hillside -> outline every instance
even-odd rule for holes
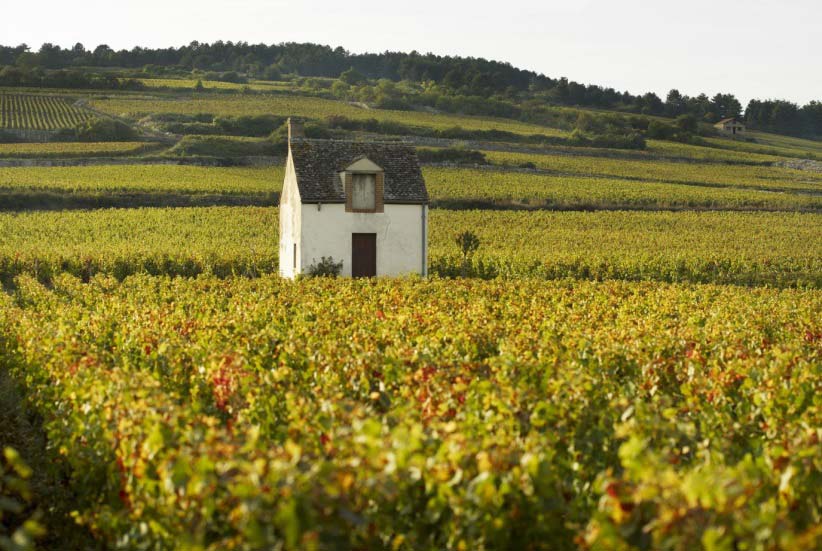
[[[195,42],[179,48],[151,49],[137,47],[130,51],[115,51],[103,44],[90,51],[79,43],[69,50],[46,43],[35,53],[25,45],[0,48],[0,86],[27,86],[55,88],[137,90],[170,84],[192,87],[199,81],[212,81],[210,88],[227,90],[237,86],[273,91],[279,88],[278,82],[297,78],[348,100],[373,103],[383,108],[406,109],[421,106],[452,112],[500,116],[538,122],[544,118],[544,106],[571,106],[673,117],[687,115],[710,124],[727,117],[742,117],[743,107],[732,93],[701,94],[689,97],[672,88],[663,100],[654,93],[634,94],[600,85],[587,85],[514,67],[509,63],[482,59],[393,52],[375,54],[351,54],[341,47],[294,43],[262,45],[218,41],[212,44]],[[752,128],[797,136],[822,137],[822,103],[815,100],[801,107],[789,101],[752,99],[744,110],[745,121]],[[187,84],[178,83],[180,78],[190,80]]]
[[[0,387],[0,514],[0,532],[45,549],[546,549],[745,549],[812,550],[820,547],[818,390],[822,372],[822,171],[822,141],[752,130],[743,140],[719,136],[705,117],[630,112],[628,104],[601,106],[557,105],[531,91],[490,100],[432,90],[422,79],[388,83],[342,51],[343,77],[320,65],[314,77],[295,77],[290,66],[262,67],[263,75],[194,72],[171,51],[168,70],[138,68],[158,52],[132,59],[99,49],[75,62],[89,64],[70,87],[59,51],[38,78],[0,89]],[[309,138],[401,142],[415,147],[430,198],[427,278],[279,278],[279,196],[284,180],[285,120],[301,118]],[[467,232],[479,248],[465,255],[455,239]]]

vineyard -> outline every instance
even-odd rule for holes
[[[751,132],[756,142],[703,137],[686,143],[648,139],[644,151],[581,147],[524,137],[568,138],[569,131],[511,119],[388,109],[300,94],[330,93],[333,79],[234,84],[171,71],[158,78],[119,68],[116,79],[137,75],[148,91],[85,90],[91,110],[56,95],[0,93],[0,130],[31,130],[32,135],[73,126],[99,109],[156,141],[0,144],[0,459],[0,550],[13,532],[18,551],[77,548],[282,551],[423,550],[815,551],[822,548],[822,173],[781,168],[787,157],[817,158],[822,146],[809,140]],[[450,129],[507,131],[509,142],[422,140],[414,144],[449,148],[422,170],[431,202],[427,229],[428,278],[279,278],[279,199],[285,164],[274,156],[283,150],[279,117],[296,116],[313,123],[335,116],[400,124],[417,136]],[[543,120],[572,121],[583,109],[548,106]],[[332,139],[373,139],[367,132],[314,127]],[[462,251],[455,237],[470,232],[479,249]],[[153,127],[163,113],[176,127]]]
[[[740,151],[805,158],[822,160],[822,144],[818,141],[758,132],[751,132],[750,136],[755,139],[755,143],[724,140],[713,138],[706,140],[711,147],[720,147]]]
[[[603,212],[451,211],[433,209],[431,215],[429,270],[442,276],[460,275],[461,263],[453,238],[455,232],[475,231],[483,244],[472,263],[471,273],[483,277],[510,277],[649,280],[736,283],[755,285],[822,287],[822,215],[793,213],[671,212]],[[0,214],[0,231],[6,238],[0,245],[0,281],[11,287],[17,274],[32,274],[47,283],[64,271],[86,279],[99,272],[122,278],[135,273],[194,276],[207,273],[222,277],[257,276],[277,271],[278,212],[276,208],[238,207],[164,209],[124,209]]]
[[[282,187],[283,167],[211,167],[172,165],[99,165],[94,166],[60,167],[26,167],[0,168],[0,189],[17,190],[51,190],[67,192],[93,191],[100,192],[143,191],[194,193],[260,193],[278,191]]]
[[[632,161],[511,153],[487,152],[488,159],[499,166],[483,168],[424,167],[423,171],[434,207],[471,208],[486,206],[511,206],[520,208],[591,209],[676,209],[822,211],[822,175],[772,167],[734,166]],[[174,206],[173,197],[208,194],[244,201],[273,205],[282,184],[283,167],[209,167],[158,165],[102,166],[72,167],[30,167],[0,168],[0,196],[15,197],[14,205],[32,203],[36,206],[43,192],[60,195],[54,200],[75,201],[86,198],[94,207],[96,197],[103,201],[120,194],[166,194],[166,204]],[[551,170],[543,172],[505,170],[503,166],[535,160]],[[45,144],[66,155],[74,148],[80,153],[93,144],[73,144],[68,149],[56,144]],[[0,157],[5,151],[26,150],[21,145],[0,146]],[[128,206],[128,202],[116,203],[109,202],[97,206]],[[163,206],[162,197],[158,197],[153,206]],[[116,154],[119,148],[101,149]],[[134,151],[123,143],[122,150]]]
[[[424,172],[433,203],[438,206],[467,205],[478,202],[564,209],[585,209],[608,208],[616,209],[637,208],[669,209],[678,208],[765,210],[822,210],[822,180],[817,184],[768,182],[772,187],[785,186],[782,191],[750,190],[729,185],[710,185],[698,183],[682,184],[598,176],[554,175],[471,169],[427,168]],[[820,190],[818,195],[799,189],[803,187]]]
[[[93,117],[91,112],[83,108],[75,106],[67,99],[62,97],[27,94],[17,94],[0,92],[0,129],[23,130],[53,130],[72,127]]]
[[[290,83],[285,82],[263,81],[255,81],[247,83],[237,83],[207,80],[189,79],[168,79],[153,78],[149,79],[139,79],[140,83],[149,88],[192,89],[196,87],[199,81],[205,90],[241,90],[245,88],[253,90],[263,91],[286,90],[291,88]]]
[[[653,160],[637,160],[585,157],[573,157],[561,155],[485,151],[488,161],[498,164],[512,166],[530,163],[539,168],[559,173],[616,178],[628,178],[643,181],[722,187],[822,193],[822,174],[769,166],[732,165],[709,163],[687,163]]]
[[[0,325],[7,367],[28,385],[30,396],[75,491],[78,518],[111,544],[131,548],[259,549],[264,548],[524,549],[529,548],[625,548],[639,541],[649,548],[694,549],[708,541],[725,548],[812,550],[820,545],[820,478],[818,385],[822,363],[821,292],[612,282],[607,283],[439,281],[235,280],[142,278],[126,280],[58,278],[49,289],[24,276],[11,296],[0,295]]]
[[[55,143],[22,143],[0,144],[0,158],[71,158],[94,157],[100,156],[105,157],[112,157],[138,154],[158,148],[160,144],[149,142],[57,142]]]

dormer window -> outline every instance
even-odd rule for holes
[[[375,211],[376,205],[376,174],[352,174],[352,210],[357,211]]]
[[[348,166],[340,175],[344,183],[346,200],[346,211],[358,213],[384,213],[384,199],[383,195],[384,187],[384,173],[382,168],[367,158],[361,157]]]

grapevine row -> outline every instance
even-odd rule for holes
[[[92,117],[90,112],[82,108],[74,106],[66,99],[61,97],[26,94],[13,94],[0,92],[0,129],[35,130],[52,130],[71,127]]]
[[[469,168],[424,167],[423,171],[433,206],[465,208],[477,203],[515,205],[527,208],[584,209],[602,208],[665,209],[822,210],[822,178],[807,176],[798,177],[792,171],[767,167],[737,167],[749,172],[694,173],[693,177],[702,180],[689,183],[674,183],[654,180],[640,181],[632,176],[639,167],[628,167],[625,174],[619,170],[621,165],[605,166],[590,165],[591,174],[538,174]],[[259,168],[210,168],[183,166],[136,166],[0,168],[0,180],[4,188],[73,191],[82,190],[102,193],[131,190],[232,194],[277,193],[283,184],[283,166]],[[599,175],[600,171],[613,170],[616,176]]]
[[[822,364],[821,292],[614,282],[609,283],[438,281],[243,280],[142,278],[124,280],[58,278],[50,288],[20,277],[14,296],[0,296],[0,355],[28,390],[60,461],[70,465],[78,518],[114,544],[136,548],[257,549],[263,548],[524,549],[627,548],[630,542],[647,541],[646,548],[698,548],[706,539],[726,536],[739,548],[808,550],[818,548],[819,407],[814,403]]]
[[[751,285],[808,286],[822,288],[822,215],[790,213],[597,212],[430,211],[429,268],[433,275],[459,276],[463,263],[453,239],[457,232],[474,231],[482,245],[471,260],[469,273],[482,278],[511,277],[648,280],[739,283]],[[275,207],[216,207],[212,208],[142,209],[16,213],[0,214],[0,280],[10,286],[15,275],[28,272],[47,282],[64,271],[86,278],[101,271],[122,278],[134,273],[192,276],[207,272],[224,277],[235,275],[257,276],[277,271],[278,211]]]

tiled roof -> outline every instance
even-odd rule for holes
[[[737,122],[736,118],[726,118],[717,122],[716,124],[722,124],[730,122]]]
[[[392,144],[309,139],[292,139],[290,146],[290,152],[293,159],[301,201],[310,203],[315,202],[345,202],[344,185],[340,178],[339,173],[361,158],[366,157],[384,170],[384,204],[401,203],[428,204],[428,195],[415,150],[409,146]]]

